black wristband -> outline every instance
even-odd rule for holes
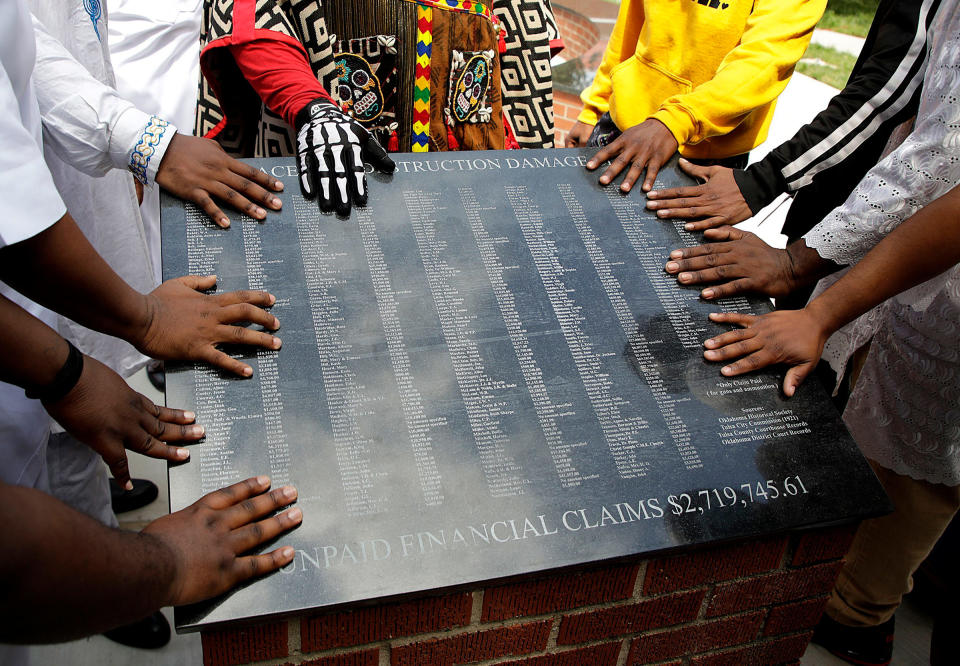
[[[83,354],[70,342],[66,341],[69,347],[68,356],[66,360],[51,383],[43,387],[36,387],[25,390],[26,397],[32,399],[38,399],[44,402],[55,402],[66,396],[77,384],[83,371]]]
[[[331,107],[340,111],[340,107],[334,103],[331,99],[323,97],[318,97],[310,102],[301,109],[296,115],[294,123],[296,128],[298,129],[313,117],[317,113],[322,109]]]

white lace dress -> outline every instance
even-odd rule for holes
[[[938,277],[891,299],[832,336],[823,355],[839,373],[853,352],[873,337],[866,363],[843,417],[865,455],[895,472],[932,483],[960,485],[960,264]],[[893,228],[928,204],[960,184],[960,9],[957,2],[943,3],[932,29],[933,35],[914,131],[866,175],[848,199],[803,238],[823,257],[848,266],[856,263]],[[839,278],[839,274],[820,282],[817,294]],[[944,238],[943,243],[959,243],[960,238]]]

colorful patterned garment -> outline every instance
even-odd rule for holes
[[[334,49],[334,63],[337,79],[334,95],[340,102],[343,109],[353,118],[369,129],[384,147],[397,142],[399,125],[396,119],[398,87],[398,69],[397,64],[399,45],[397,38],[392,35],[375,35],[370,37],[336,41]]]
[[[494,11],[503,28],[505,47],[501,54],[503,110],[519,145],[524,148],[545,148],[554,146],[554,126],[551,57],[563,48],[550,0],[494,0]]]
[[[475,109],[468,120],[450,122],[447,115],[453,72],[453,52],[502,52],[504,41],[498,16],[524,11],[530,3],[503,2],[506,8],[499,8],[500,0],[345,0],[323,3],[319,0],[205,0],[202,34],[202,77],[196,133],[217,138],[231,153],[249,156],[273,156],[293,153],[294,144],[289,127],[265,106],[240,73],[227,46],[266,37],[287,41],[305,50],[315,75],[334,98],[355,108],[354,88],[338,86],[343,67],[338,69],[335,53],[350,53],[365,60],[373,77],[358,85],[370,87],[359,97],[372,103],[378,86],[385,108],[372,122],[391,150],[499,149],[504,147],[504,117],[501,91],[511,90],[512,127],[523,147],[552,145],[552,91],[550,87],[549,62],[550,31],[533,32],[540,22],[527,17],[525,37],[507,37],[507,51],[490,61],[484,110]],[[395,64],[384,64],[371,54],[381,39],[395,38]],[[547,50],[538,46],[530,58],[518,57],[526,39],[538,33]],[[537,10],[545,12],[543,26],[555,26],[548,0],[536,0]],[[501,60],[511,63],[501,76]],[[340,58],[353,64],[362,66],[358,59]],[[393,102],[388,91],[397,90]],[[535,79],[539,84],[518,83]]]

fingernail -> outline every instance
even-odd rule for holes
[[[721,373],[725,375],[729,374],[733,371],[731,367],[727,366],[721,369]]]
[[[195,420],[196,416],[194,412],[192,411],[184,411],[183,414],[184,418],[188,420]]]
[[[258,207],[255,209],[255,213],[257,217],[265,217],[267,212],[263,209]]]
[[[281,192],[284,188],[284,184],[280,181],[274,181],[273,186],[275,190],[280,190]]]
[[[220,224],[224,227],[229,227],[230,225],[230,221],[227,217],[224,217],[220,218]]]
[[[687,223],[683,225],[686,230],[693,230],[693,226],[694,227],[693,223]]]
[[[277,209],[281,207],[281,200],[275,197],[270,200],[270,204],[273,208]]]
[[[586,166],[591,169],[596,167],[597,165],[596,161],[592,160],[588,161],[588,162]]]
[[[246,366],[243,370],[243,376],[249,377],[253,375],[253,371],[252,367]]]
[[[707,289],[702,292],[702,296],[706,299],[710,299],[714,297],[714,291],[711,289]]]
[[[290,521],[295,522],[300,522],[302,519],[302,511],[298,508],[293,508],[287,512],[287,516]]]
[[[265,475],[261,475],[261,476],[256,477],[256,481],[260,486],[264,486],[269,485],[270,481],[269,477]]]
[[[129,480],[125,483],[124,488],[127,491],[132,491],[134,487],[132,481]]]
[[[682,258],[682,251],[680,250],[675,250],[671,252],[669,256],[674,259],[678,259]]]
[[[204,427],[200,425],[192,425],[187,430],[188,435],[192,437],[201,437],[204,435],[205,431]]]
[[[276,337],[275,336],[272,340],[272,344],[274,349],[278,349],[282,346],[282,342],[280,338]]]
[[[295,552],[293,548],[289,546],[281,548],[281,556],[285,559],[293,559]]]
[[[659,204],[658,202],[651,200],[648,199],[646,203],[646,207],[649,209],[656,209]]]
[[[600,184],[605,185],[609,183],[610,179],[606,177],[601,177],[599,180]]]
[[[685,282],[690,280],[692,276],[688,273],[681,273],[678,275],[678,279]]]
[[[269,304],[271,305],[275,304],[276,300],[276,298],[274,295],[270,294],[269,297]]]
[[[657,211],[658,218],[659,217],[663,218],[668,216],[669,215],[671,211],[668,209],[665,209]]]
[[[282,490],[282,494],[289,499],[294,499],[297,495],[297,491],[295,487],[291,486],[285,486]]]
[[[631,188],[631,185],[625,183],[621,185],[621,191],[625,192],[629,192]]]
[[[671,261],[667,263],[665,267],[667,271],[674,271],[678,270],[679,266],[676,262]]]
[[[190,454],[189,450],[184,448],[180,448],[176,450],[176,457],[181,460],[185,460],[189,458]]]

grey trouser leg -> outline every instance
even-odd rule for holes
[[[47,453],[47,462],[50,494],[72,507],[111,527],[117,527],[118,521],[112,510],[107,468],[102,462],[100,456],[89,447],[81,443],[68,433],[56,433],[50,435]]]

